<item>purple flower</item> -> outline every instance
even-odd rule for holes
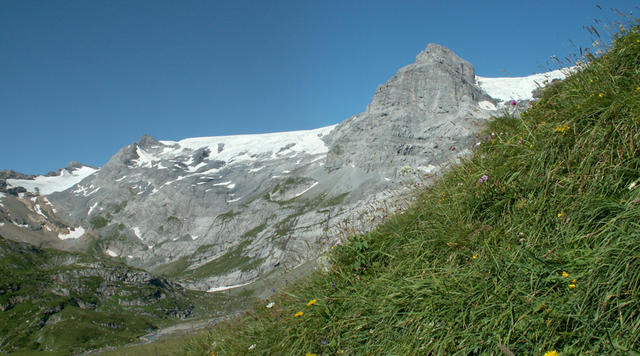
[[[334,282],[332,284],[332,288],[336,288],[337,284],[338,283]]]
[[[516,101],[514,100],[512,100],[510,104],[513,106],[517,105],[516,104]]]
[[[322,339],[320,343],[322,344],[320,345],[327,345],[328,341],[327,343],[327,340]]]
[[[482,183],[486,182],[489,178],[487,175],[483,175],[478,179],[478,183]]]

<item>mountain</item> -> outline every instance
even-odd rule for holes
[[[351,117],[339,124],[313,130],[266,134],[192,138],[176,141],[160,141],[148,136],[121,149],[100,169],[75,164],[53,176],[23,177],[7,174],[0,181],[0,233],[10,239],[72,251],[89,251],[172,279],[189,288],[213,292],[250,284],[266,277],[284,276],[299,268],[304,269],[349,233],[371,229],[391,211],[402,208],[395,198],[410,191],[411,185],[427,183],[447,165],[468,154],[480,142],[479,133],[483,124],[494,115],[506,111],[514,114],[527,107],[535,89],[565,75],[560,71],[521,78],[484,78],[476,76],[472,65],[442,46],[431,44],[416,57],[416,62],[400,69],[392,78],[378,88],[366,112]]]

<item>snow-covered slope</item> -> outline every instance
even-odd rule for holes
[[[33,180],[23,179],[7,179],[8,186],[23,187],[28,191],[35,194],[38,190],[40,195],[47,195],[55,192],[59,192],[67,189],[78,183],[88,176],[96,172],[96,168],[85,166],[73,169],[61,169],[58,176],[36,176]]]
[[[167,153],[172,152],[176,153],[186,149],[197,150],[203,148],[208,148],[210,152],[209,158],[227,162],[251,159],[249,157],[268,154],[274,159],[283,154],[298,153],[319,154],[325,153],[329,150],[321,138],[332,130],[337,125],[333,125],[317,129],[247,135],[237,135],[189,138],[179,141],[159,141],[163,144],[170,146],[165,149]]]
[[[565,68],[548,72],[522,77],[501,77],[493,78],[476,76],[476,81],[479,87],[491,97],[502,101],[521,100],[533,100],[533,92],[537,89],[542,87],[554,80],[563,79],[571,72],[572,68]]]
[[[136,147],[137,158],[132,161],[132,167],[147,168],[168,169],[166,161],[188,156],[193,152],[202,151],[207,153],[199,159],[195,157],[183,162],[188,167],[187,172],[194,172],[207,165],[206,161],[219,161],[228,164],[253,161],[262,161],[287,157],[294,157],[301,153],[313,155],[327,153],[328,149],[322,138],[330,132],[336,125],[332,125],[318,129],[258,134],[219,136],[189,138],[178,141],[157,141],[164,146],[160,151],[154,148],[141,146]],[[160,162],[165,160],[165,166]]]

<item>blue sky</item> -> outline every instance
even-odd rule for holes
[[[521,76],[556,68],[548,63],[551,56],[564,57],[577,51],[570,41],[583,48],[591,45],[584,27],[599,19],[607,23],[623,20],[609,9],[638,14],[637,1],[609,0],[598,10],[596,1],[390,1],[304,0],[282,1],[192,1],[97,1],[73,0],[57,1],[1,0],[0,9],[0,168],[35,174],[56,170],[73,160],[101,167],[117,150],[147,134],[159,139],[174,140],[191,137],[310,129],[333,124],[364,111],[378,85],[390,78],[399,68],[413,62],[417,54],[431,41],[448,47],[473,64],[479,76]]]

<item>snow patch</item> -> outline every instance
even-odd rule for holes
[[[211,292],[217,292],[232,289],[244,286],[251,284],[251,282],[246,283],[228,286],[213,287],[208,290],[207,292],[213,293]]]
[[[34,207],[35,210],[37,214],[42,216],[46,219],[48,218],[42,211],[39,204],[36,204]]]
[[[95,187],[92,183],[89,187],[81,186],[83,185],[78,185],[76,189],[73,192],[74,194],[79,195],[86,197],[93,194],[97,192],[102,188],[100,187]]]
[[[81,226],[80,226],[76,228],[71,228],[69,233],[67,234],[60,233],[58,234],[58,238],[62,240],[71,239],[76,239],[81,237],[85,233],[85,229]]]
[[[63,191],[70,188],[84,179],[97,171],[97,169],[84,166],[71,172],[65,169],[61,170],[59,176],[36,176],[33,180],[23,179],[6,179],[7,184],[13,187],[24,187],[28,192],[35,193],[37,189],[41,195],[47,195],[56,192]]]
[[[492,78],[476,76],[476,81],[479,87],[494,99],[498,99],[502,101],[517,100],[533,100],[533,91],[548,84],[553,80],[566,78],[570,73],[576,70],[576,66],[552,71],[545,73],[536,74],[524,77],[504,77]]]
[[[43,199],[52,209],[53,213],[56,213],[57,212],[55,208],[53,206],[51,202],[45,197]]]
[[[26,228],[30,227],[27,225],[29,224],[20,224],[14,221],[12,221],[13,224],[19,227]]]
[[[118,257],[119,255],[115,252],[109,249],[105,250],[106,254],[112,257]]]
[[[234,199],[230,200],[227,200],[226,203],[230,203],[239,201],[242,197]]]
[[[295,197],[298,197],[302,195],[317,185],[320,182],[316,182],[314,183],[309,187],[301,192],[295,195]]]
[[[235,184],[230,181],[226,181],[228,182],[224,182],[213,184],[215,186],[223,186],[229,189],[233,189],[235,186]]]
[[[97,207],[98,203],[99,202],[95,202],[89,209],[87,215],[90,215],[93,210]]]
[[[4,222],[0,222],[0,227],[2,227],[6,224]]]
[[[254,168],[250,169],[249,172],[250,173],[254,173],[259,171],[265,168],[265,166],[260,166],[262,167]]]
[[[126,178],[128,177],[126,175],[120,178],[115,180],[115,182],[119,182],[125,179]]]
[[[151,168],[153,163],[153,161],[157,161],[156,157],[150,154],[142,149],[138,146],[136,148],[136,152],[138,156],[138,159],[134,160],[133,161],[137,167],[144,168]]]
[[[190,167],[186,170],[189,172],[195,172],[199,169],[207,165],[206,164],[205,162],[204,162],[202,162],[196,165],[197,166]]]
[[[139,227],[133,227],[132,229],[135,235],[138,239],[143,240],[142,235],[142,234]]]

